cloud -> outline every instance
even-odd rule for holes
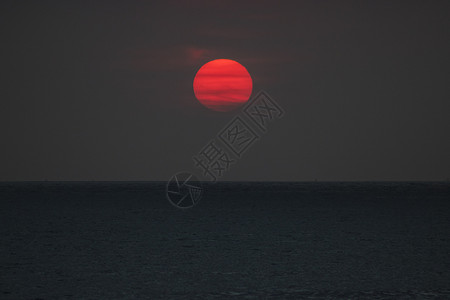
[[[209,59],[214,59],[216,51],[209,49],[188,45],[183,46],[178,46],[154,48],[146,47],[148,48],[131,49],[124,51],[118,64],[121,68],[134,70],[135,71],[166,71],[194,67],[201,63],[203,63]]]
[[[199,64],[201,62],[207,60],[205,59],[213,58],[214,51],[210,49],[196,47],[192,46],[187,46],[184,51],[187,57],[187,64],[190,66],[195,66]]]

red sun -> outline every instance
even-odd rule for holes
[[[235,61],[227,59],[219,59],[208,62],[201,67],[194,78],[193,87],[196,98],[206,107],[214,111],[227,112],[235,109],[248,101],[252,92],[252,79],[246,68],[239,63]]]

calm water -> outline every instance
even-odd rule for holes
[[[369,299],[450,298],[450,183],[221,183],[205,186],[204,196],[197,206],[188,210],[179,210],[170,205],[165,196],[165,182],[67,183],[35,182],[31,183],[0,183],[0,299],[20,299],[177,298],[293,298],[364,298]]]

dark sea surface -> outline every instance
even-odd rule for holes
[[[176,209],[166,199],[164,182],[24,182],[20,183],[0,183],[0,299],[194,299],[198,298],[287,299],[450,299],[450,183],[414,183],[274,183],[224,182],[206,186],[203,197],[196,207],[185,210]]]

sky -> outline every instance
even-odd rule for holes
[[[200,172],[191,159],[241,111],[219,112],[207,109],[195,97],[192,85],[195,74],[203,64],[215,59],[232,59],[244,65],[253,79],[253,96],[263,89],[286,112],[227,171],[220,180],[333,181],[447,180],[450,176],[450,5],[447,1],[240,1],[2,1],[0,5],[1,61],[0,118],[0,181],[33,180],[166,180],[179,171]]]

